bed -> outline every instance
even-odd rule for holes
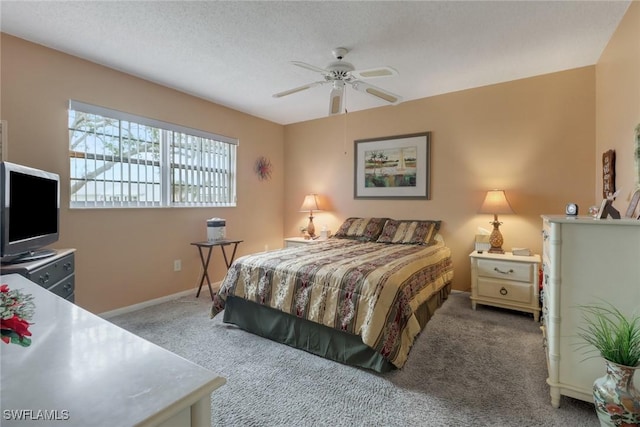
[[[453,273],[451,253],[439,233],[441,221],[412,221],[383,218],[353,218],[345,220],[336,235],[326,241],[240,257],[231,265],[213,301],[211,317],[222,314],[224,322],[234,324],[252,333],[343,363],[382,372],[404,367],[414,341],[432,316],[449,295]]]

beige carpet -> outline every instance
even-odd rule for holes
[[[479,306],[477,311],[472,311],[467,293],[454,293],[429,323],[415,344],[404,369],[386,374],[379,374],[339,364],[256,336],[221,322],[222,315],[209,319],[210,298],[187,297],[109,319],[114,323],[225,377],[228,383],[212,394],[213,426],[582,426],[599,426],[592,404],[564,397],[558,410],[551,407],[546,377],[546,368],[539,325],[527,314]]]

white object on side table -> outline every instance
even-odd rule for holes
[[[500,254],[474,251],[470,255],[471,263],[472,293],[471,297],[472,307],[475,311],[477,304],[487,305],[532,313],[535,321],[539,321],[540,313],[538,273],[541,260],[539,255],[523,256],[514,255],[510,252]]]

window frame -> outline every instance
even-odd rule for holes
[[[238,139],[133,114],[70,99],[67,117],[69,148],[70,190],[73,182],[73,160],[79,154],[71,149],[72,128],[70,123],[71,111],[97,115],[118,121],[119,127],[124,122],[155,128],[159,131],[159,157],[154,163],[158,163],[160,179],[159,201],[132,201],[114,200],[74,201],[71,190],[69,196],[69,208],[74,209],[148,208],[161,207],[237,207],[237,151],[239,144]],[[214,191],[221,186],[219,178],[226,183],[221,200],[197,201],[173,201],[172,188],[176,188],[173,182],[174,171],[189,169],[199,177],[203,177],[207,173],[211,176],[211,166],[204,166],[202,159],[198,164],[176,163],[172,157],[172,151],[186,138],[187,142],[196,143],[203,151],[205,146],[210,150],[212,145],[223,151],[227,163],[221,166],[222,172],[214,170]],[[186,185],[194,187],[200,197],[204,197],[206,186],[189,181]],[[132,183],[132,179],[121,179],[112,182],[120,184]],[[127,159],[125,165],[138,162]],[[121,142],[123,137],[120,131],[117,138]],[[153,185],[153,181],[146,181],[146,185]],[[189,151],[190,154],[202,154],[199,152]],[[208,159],[217,159],[214,155]],[[96,156],[95,152],[88,155]],[[147,161],[148,166],[153,166]]]

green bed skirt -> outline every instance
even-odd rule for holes
[[[373,370],[377,372],[387,372],[396,368],[393,365],[370,347],[364,344],[359,336],[333,329],[323,325],[285,313],[275,309],[233,296],[228,296],[226,301],[223,318],[223,322],[234,324],[243,329],[260,336],[345,364]],[[447,284],[420,307],[416,314],[422,329],[436,311],[446,300],[451,290],[451,285]]]

